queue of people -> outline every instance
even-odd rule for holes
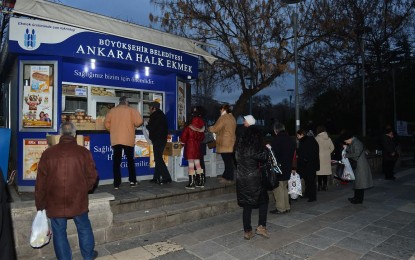
[[[236,184],[237,204],[243,208],[242,221],[245,239],[252,239],[256,234],[269,239],[269,234],[266,227],[269,197],[264,181],[262,164],[269,159],[261,131],[255,126],[257,120],[251,115],[244,116],[243,126],[237,129],[236,121],[228,104],[220,107],[220,116],[214,125],[208,127],[203,118],[203,108],[194,106],[190,119],[182,131],[180,139],[184,146],[184,156],[189,164],[188,170],[189,182],[184,188],[188,189],[203,188],[206,181],[203,156],[206,152],[206,145],[202,143],[207,131],[215,134],[216,152],[221,155],[225,167],[219,182],[223,184]],[[72,254],[66,236],[67,219],[71,218],[75,221],[80,239],[80,249],[84,259],[92,259],[97,256],[94,247],[94,238],[88,215],[88,194],[97,182],[97,174],[91,153],[83,147],[76,145],[74,124],[65,121],[61,126],[62,136],[58,145],[48,148],[42,155],[39,165],[35,190],[36,206],[38,210],[46,209],[48,216],[51,220],[54,237],[54,246],[56,255],[60,260]],[[288,193],[288,181],[292,174],[298,174],[304,181],[304,190],[303,197],[309,202],[317,201],[317,191],[328,191],[328,178],[332,173],[331,164],[333,151],[338,156],[358,161],[355,171],[354,196],[348,200],[355,205],[363,203],[365,190],[373,187],[372,175],[364,151],[364,146],[356,137],[344,131],[334,145],[323,126],[317,126],[315,138],[309,131],[301,129],[296,132],[297,146],[295,140],[290,137],[284,125],[278,122],[273,125],[274,136],[269,146],[275,155],[282,173],[278,178],[278,186],[272,191],[275,201],[275,207],[269,212],[273,214],[290,213],[291,203]],[[109,111],[105,119],[105,126],[110,133],[111,143],[114,153],[113,162],[114,188],[119,189],[121,182],[120,167],[122,152],[127,156],[130,187],[136,187],[138,183],[136,176],[133,157],[135,137],[135,129],[143,124],[143,118],[138,111],[128,106],[128,97],[120,97],[120,104]],[[167,140],[168,129],[166,116],[160,109],[160,104],[153,101],[150,105],[150,119],[146,125],[154,152],[155,168],[152,182],[159,184],[171,183],[172,179],[162,157]],[[393,178],[393,160],[397,157],[396,144],[393,133],[388,130],[382,140],[384,151],[384,174],[387,179]],[[252,209],[259,209],[258,224],[254,232],[251,224]],[[73,161],[73,163],[60,163],[61,159]],[[64,182],[58,180],[72,176]]]

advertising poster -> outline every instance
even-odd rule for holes
[[[23,127],[28,128],[51,128],[53,124],[52,120],[53,118],[53,104],[52,100],[53,96],[53,87],[49,85],[51,81],[50,70],[51,70],[50,66],[44,66],[30,65],[30,80],[24,80],[23,95],[23,105],[22,109],[23,117],[22,116],[23,123]]]
[[[24,160],[23,165],[23,180],[35,180],[37,175],[37,170],[39,161],[42,154],[48,147],[47,140],[45,139],[23,139],[23,156]]]

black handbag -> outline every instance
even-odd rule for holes
[[[278,165],[274,165],[277,164],[276,159],[274,164],[273,154],[270,152],[268,152],[268,156],[267,160],[263,166],[262,169],[263,184],[268,191],[272,191],[273,190],[279,186],[279,177],[282,173]]]
[[[205,130],[204,134],[204,138],[202,142],[202,144],[207,144],[215,141],[213,134],[214,133],[212,133],[207,130]]]
[[[336,175],[335,173],[336,178],[341,179],[342,179],[343,174],[345,166],[344,164],[340,163],[339,163],[336,168]]]

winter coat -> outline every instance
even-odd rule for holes
[[[201,152],[200,145],[204,138],[204,132],[205,128],[203,119],[200,117],[194,117],[191,122],[191,124],[185,127],[180,137],[181,142],[185,144],[184,149],[184,156],[186,160],[193,159],[201,159]]]
[[[0,168],[0,259],[12,260],[16,259],[15,248],[13,241],[13,234],[11,214],[10,205],[11,198],[10,198],[7,185],[3,178],[3,174]],[[15,223],[15,228],[18,228],[18,223]]]
[[[315,174],[320,175],[331,175],[332,173],[331,160],[331,154],[334,150],[334,145],[332,141],[328,135],[327,132],[320,132],[315,138],[319,146],[319,152],[320,170]]]
[[[351,158],[357,160],[357,169],[353,170],[355,177],[354,185],[354,189],[365,189],[373,187],[373,183],[371,171],[370,167],[365,154],[363,145],[357,138],[353,137],[351,144],[347,146],[345,158]]]
[[[234,146],[236,139],[236,121],[232,114],[227,113],[222,115],[221,115],[217,121],[213,126],[209,127],[209,131],[216,134],[216,153],[232,153],[234,150]]]
[[[265,147],[258,151],[251,147],[242,152],[237,149],[235,155],[238,166],[236,170],[236,185],[237,201],[239,206],[242,207],[245,205],[257,206],[263,203],[268,203],[268,198],[266,190],[262,184],[262,176],[260,170],[259,165],[267,160],[267,152]]]
[[[37,210],[46,209],[47,216],[50,218],[68,218],[80,215],[88,211],[88,192],[92,190],[97,180],[97,172],[95,168],[95,163],[89,150],[82,146],[77,145],[76,139],[71,136],[63,135],[58,144],[48,148],[43,152],[38,165],[37,176],[35,187],[35,202]]]
[[[281,181],[285,181],[290,179],[292,168],[294,152],[296,147],[295,141],[290,137],[286,131],[280,131],[274,138],[271,143],[272,149],[277,160],[281,165],[282,176],[278,179]]]
[[[393,137],[393,138],[385,134],[382,137],[381,141],[382,143],[382,152],[383,160],[392,161],[394,161],[398,159],[397,143],[395,137]]]
[[[299,141],[299,146],[297,152],[297,171],[302,177],[308,174],[314,174],[320,169],[319,154],[319,147],[317,142],[314,137],[310,136],[303,136]]]
[[[119,145],[123,145],[133,147],[135,146],[135,129],[143,124],[143,119],[140,113],[135,109],[124,104],[120,104],[112,109],[107,113],[104,123],[106,129],[110,132],[111,146]]]
[[[168,128],[168,124],[167,119],[164,113],[159,109],[155,110],[150,116],[149,121],[146,127],[148,129],[149,133],[149,137],[151,141],[162,140],[166,140],[167,142]]]

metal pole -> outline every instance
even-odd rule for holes
[[[365,137],[366,135],[366,110],[365,91],[365,44],[363,36],[362,38],[362,61],[362,72],[361,70],[362,76],[362,136]]]
[[[252,96],[250,96],[249,101],[249,114],[252,115]],[[252,77],[250,86],[250,90],[254,89],[253,88],[253,77]]]
[[[300,117],[299,100],[299,96],[298,75],[298,24],[297,26],[298,16],[297,11],[296,9],[293,15],[294,31],[294,45],[295,65],[295,111],[296,129],[296,133],[300,128]]]
[[[396,102],[396,91],[395,74],[395,68],[393,68],[392,71],[392,80],[393,86],[392,84],[393,90],[393,110],[395,132],[397,129],[397,119]]]

